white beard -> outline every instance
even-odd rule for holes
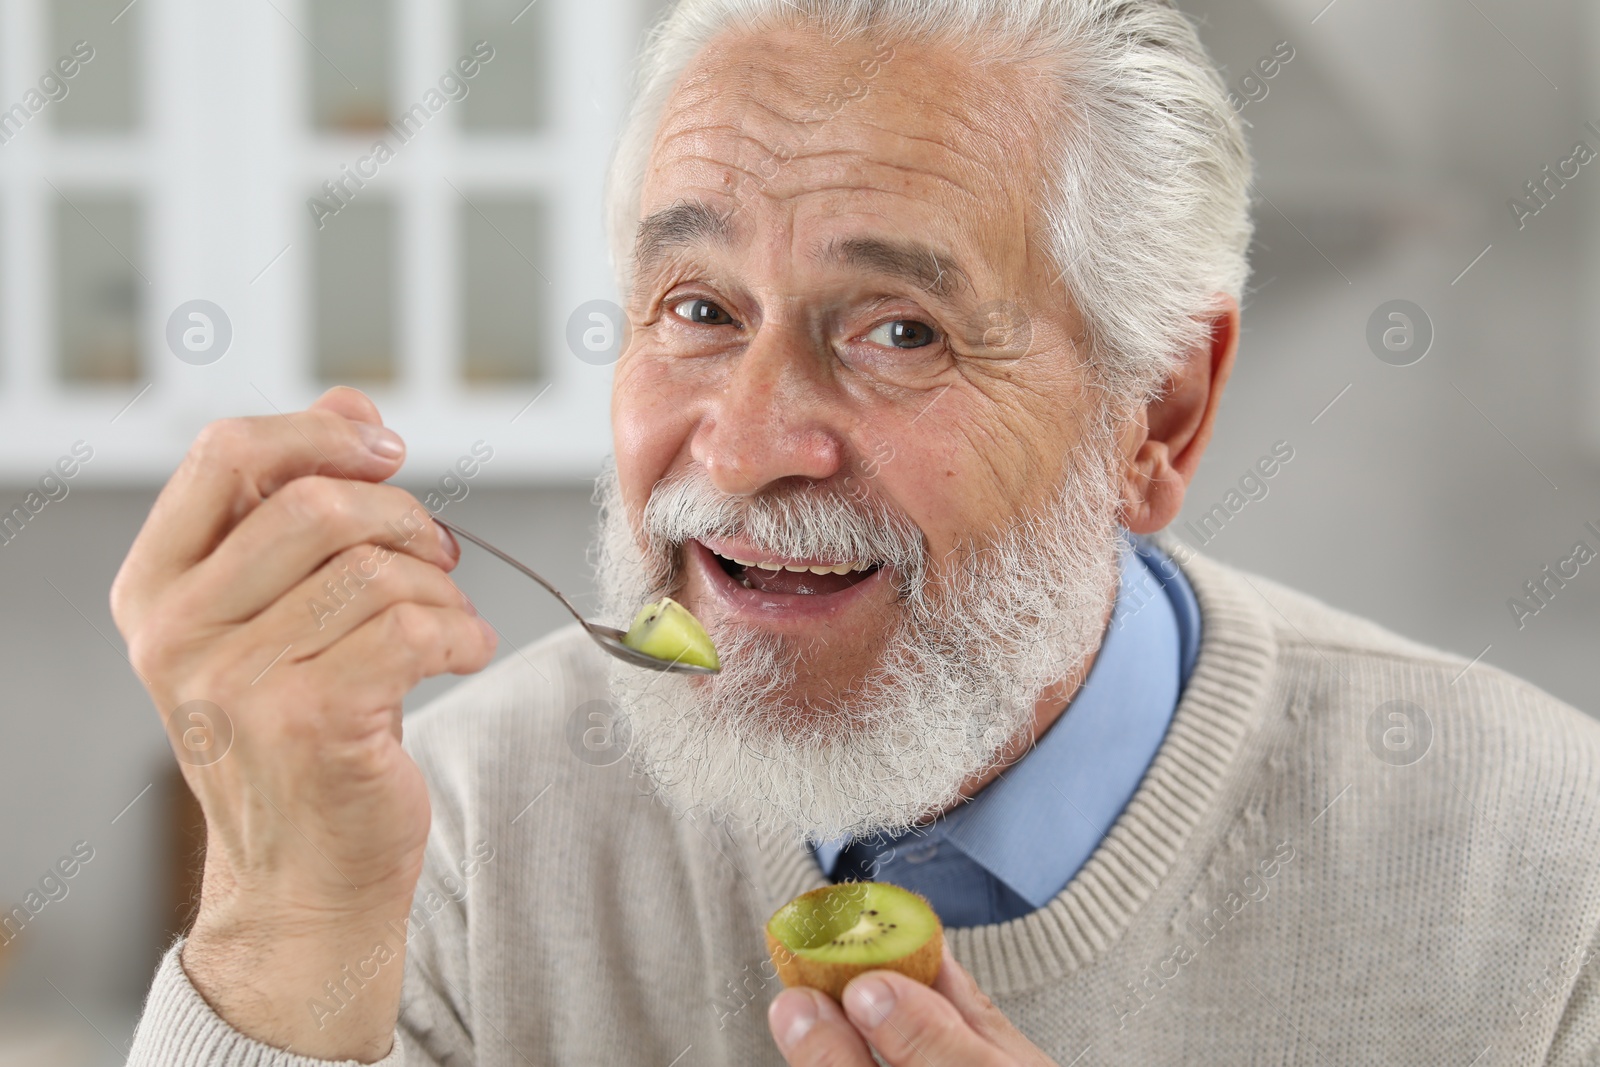
[[[1118,575],[1119,494],[1110,444],[1078,448],[1053,506],[981,546],[965,545],[933,573],[920,532],[902,516],[823,487],[771,496],[728,498],[711,487],[700,467],[655,486],[643,520],[645,549],[636,541],[609,461],[596,486],[601,518],[598,570],[604,617],[625,623],[642,604],[678,591],[684,538],[742,535],[777,556],[892,561],[899,576],[901,624],[888,635],[875,670],[823,707],[798,705],[789,694],[806,649],[771,631],[704,618],[723,664],[712,678],[656,673],[614,662],[609,676],[636,768],[656,784],[663,799],[680,812],[740,817],[759,834],[805,835],[823,841],[841,834],[898,833],[957,801],[962,784],[1001,763],[1005,748],[1033,725],[1036,699],[1053,684],[1077,675],[1098,646]]]

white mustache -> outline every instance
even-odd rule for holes
[[[656,553],[668,551],[691,539],[746,538],[775,556],[876,562],[894,568],[903,583],[919,584],[927,570],[928,552],[922,531],[908,517],[873,498],[863,500],[828,486],[747,497],[732,497],[714,488],[703,468],[694,466],[657,484],[648,501],[642,523],[643,533]]]

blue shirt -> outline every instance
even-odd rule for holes
[[[1008,921],[1044,906],[1064,888],[1100,842],[1132,796],[1161,743],[1197,655],[1200,630],[1198,601],[1180,569],[1155,545],[1124,530],[1118,589],[1112,615],[1089,673],[1062,714],[1027,753],[968,802],[895,838],[841,838],[812,846],[818,865],[831,880],[880,880],[910,887],[928,898],[946,926],[961,927]]]

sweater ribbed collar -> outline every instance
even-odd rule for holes
[[[1276,649],[1264,602],[1229,567],[1191,552],[1166,530],[1150,538],[1179,563],[1201,606],[1201,641],[1198,657],[1164,740],[1128,805],[1068,885],[1044,907],[1012,921],[946,931],[953,951],[983,989],[994,995],[1006,995],[1056,981],[1104,956],[1127,930],[1135,914],[1170,872],[1183,848],[1205,846],[1193,837],[1234,768],[1243,743],[1260,720],[1264,695],[1275,667]],[[800,839],[749,834],[734,825],[728,829],[757,860],[755,865],[769,912],[800,893],[830,883]]]

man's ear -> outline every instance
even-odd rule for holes
[[[1161,396],[1133,412],[1121,445],[1126,460],[1123,477],[1123,525],[1132,533],[1147,534],[1159,531],[1175,519],[1211,434],[1222,393],[1233,366],[1239,337],[1240,311],[1237,301],[1227,294],[1217,294],[1206,337],[1187,353],[1165,382]]]

